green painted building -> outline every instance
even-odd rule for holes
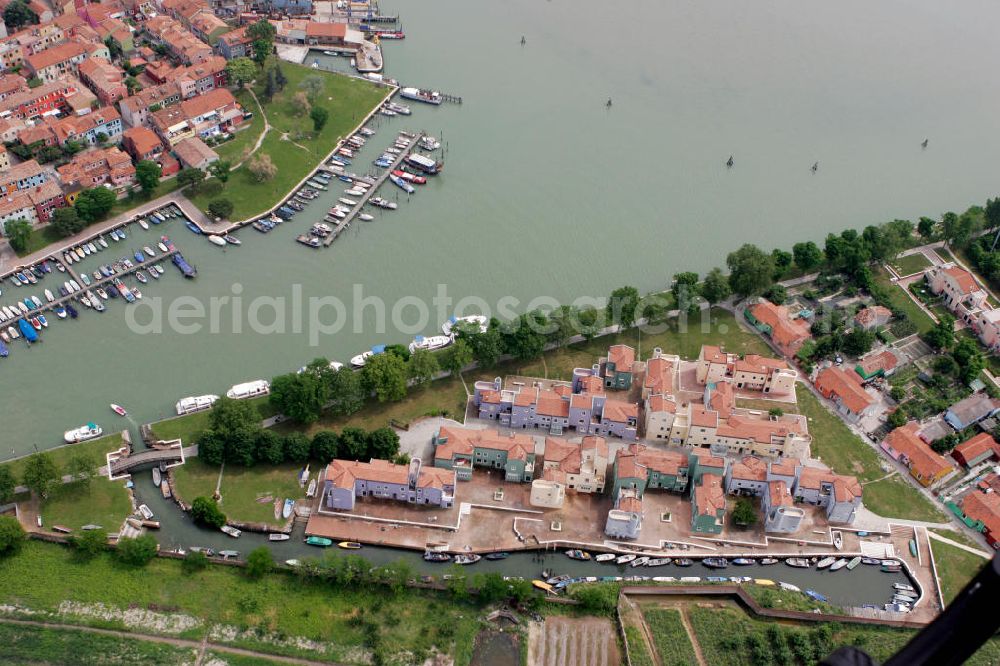
[[[726,501],[722,477],[716,474],[704,473],[698,481],[692,483],[690,497],[692,505],[692,515],[691,528],[693,532],[712,534],[720,534],[723,528],[726,511]]]
[[[504,481],[523,483],[533,481],[535,463],[534,440],[529,436],[520,434],[502,435],[489,431],[442,427],[432,439],[435,450],[434,466],[454,470],[459,481],[471,480],[473,468],[482,468],[504,470]]]
[[[635,350],[627,345],[614,345],[609,348],[607,357],[601,359],[600,368],[605,388],[609,389],[626,391],[630,389],[633,381],[633,368],[636,358]]]

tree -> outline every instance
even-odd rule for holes
[[[340,441],[338,435],[333,431],[325,430],[319,432],[314,435],[311,443],[311,457],[323,464],[327,464],[332,460],[338,457]]]
[[[495,366],[503,350],[503,343],[500,332],[499,327],[492,323],[485,333],[480,333],[476,326],[460,325],[456,327],[456,336],[458,340],[462,340],[469,344],[475,360],[481,369],[488,369]]]
[[[13,500],[17,483],[15,478],[8,465],[0,466],[0,504],[7,504]]]
[[[258,434],[261,428],[260,414],[253,403],[247,401],[235,400],[224,397],[215,403],[209,414],[209,431],[207,435],[213,460],[221,447],[224,461],[237,463],[246,466],[252,466],[256,460],[255,450]],[[201,441],[199,441],[199,453],[201,454]],[[204,434],[201,439],[206,439]]]
[[[407,369],[406,362],[396,354],[382,353],[368,359],[361,374],[363,386],[370,392],[374,392],[379,402],[398,401],[406,397],[407,389]]]
[[[243,89],[246,84],[252,82],[256,76],[258,69],[254,61],[246,57],[239,57],[228,61],[225,68],[228,80],[231,84],[235,84],[239,89]]]
[[[133,95],[142,89],[142,87],[140,83],[136,77],[132,75],[126,77],[124,82],[127,89],[128,95]]]
[[[413,380],[415,384],[419,385],[424,384],[432,380],[434,376],[440,369],[437,354],[427,350],[416,350],[410,357],[407,363],[407,371],[409,378]]]
[[[777,305],[782,305],[787,299],[787,290],[782,284],[774,284],[766,290],[763,295],[768,300]]]
[[[887,418],[887,424],[893,429],[901,427],[907,423],[907,416],[905,410],[900,407],[890,413]]]
[[[154,537],[148,534],[135,538],[120,538],[117,544],[116,557],[122,562],[129,565],[139,567],[145,565],[155,557],[158,549],[158,544]]]
[[[279,409],[282,413],[300,423],[307,424],[315,422],[319,417],[329,397],[329,387],[322,378],[311,372],[304,372],[300,374],[293,373],[279,376],[274,378],[271,385],[270,403]]]
[[[266,101],[270,102],[275,94],[280,90],[277,79],[276,68],[272,67],[267,70],[265,81],[265,85],[263,93],[263,96]]]
[[[876,338],[875,333],[858,327],[853,329],[850,333],[843,337],[842,349],[846,354],[857,357],[861,356],[871,350]]]
[[[618,586],[599,583],[586,583],[571,586],[570,597],[578,601],[581,608],[594,614],[606,615],[611,613],[617,606],[618,594]]]
[[[699,277],[698,273],[692,272],[682,272],[674,275],[674,281],[671,286],[671,290],[678,308],[683,311],[686,311],[699,295]]]
[[[960,377],[964,383],[968,384],[975,380],[986,366],[986,358],[978,343],[971,338],[963,337],[955,346],[952,355],[960,370]]]
[[[771,257],[775,268],[774,273],[774,280],[780,280],[790,268],[793,261],[793,255],[786,251],[777,248],[772,250]]]
[[[185,168],[180,171],[177,176],[177,181],[180,187],[189,187],[192,195],[197,194],[199,186],[206,177],[205,172],[200,169],[192,168]]]
[[[27,3],[22,0],[14,0],[7,5],[3,12],[3,20],[7,27],[9,33],[16,32],[26,25],[31,25],[38,24],[39,20],[38,15],[30,9]]]
[[[0,517],[0,557],[17,554],[20,550],[26,538],[26,535],[18,520],[13,516],[4,515]]]
[[[988,199],[983,214],[986,229],[995,230],[1000,228],[1000,197],[996,198]]]
[[[760,294],[770,286],[773,281],[774,267],[773,258],[753,244],[745,244],[739,249],[727,255],[727,265],[730,271],[729,283],[734,293],[744,297]]]
[[[301,91],[305,92],[309,100],[313,103],[322,93],[325,86],[325,81],[323,77],[315,74],[304,77],[298,86]]]
[[[208,559],[206,553],[199,551],[190,551],[186,555],[182,564],[183,571],[188,574],[203,570],[208,566]]]
[[[59,468],[48,453],[40,453],[32,456],[25,463],[22,482],[33,492],[45,499],[54,486],[60,481],[60,475]]]
[[[199,496],[193,500],[190,511],[193,520],[196,522],[206,526],[218,529],[226,524],[226,516],[221,510],[213,499],[203,496]]]
[[[925,341],[933,348],[939,350],[946,350],[952,347],[955,341],[954,324],[954,317],[944,314],[939,317],[939,321],[931,330],[924,334]]]
[[[369,444],[368,439],[368,435],[363,429],[355,427],[346,427],[341,432],[339,436],[339,454],[343,459],[352,460],[359,460],[367,456]]]
[[[918,222],[917,229],[921,237],[926,240],[930,240],[935,234],[936,225],[937,225],[936,221],[931,218],[925,217],[921,217]]]
[[[347,368],[340,369],[327,375],[328,390],[331,407],[330,412],[335,416],[346,416],[358,412],[363,406],[367,395],[364,389],[360,373],[356,373]]]
[[[205,463],[215,465],[220,465],[225,461],[226,453],[226,443],[223,436],[211,431],[202,432],[196,441],[199,448],[199,458]]]
[[[733,522],[738,525],[746,527],[753,526],[757,521],[758,517],[752,502],[745,498],[739,498],[736,503],[732,515]]]
[[[108,549],[107,540],[107,533],[103,530],[87,530],[73,537],[70,542],[79,558],[85,560],[90,560]]]
[[[616,289],[612,292],[606,306],[606,313],[608,322],[613,325],[617,325],[618,329],[629,328],[634,324],[636,310],[640,300],[638,290],[631,286],[624,286]]]
[[[329,113],[324,107],[316,106],[310,112],[310,118],[312,119],[314,127],[314,132],[318,133],[321,132],[328,119]]]
[[[64,206],[56,209],[52,212],[51,227],[60,237],[68,237],[80,232],[86,227],[86,223],[80,218],[75,208],[73,207]]]
[[[80,218],[90,224],[104,218],[112,208],[117,200],[115,193],[106,187],[97,187],[84,190],[80,192],[74,205]]]
[[[457,339],[450,347],[443,352],[441,366],[453,375],[457,375],[466,367],[472,363],[473,359],[473,353],[472,348],[465,339]]]
[[[268,154],[256,153],[248,164],[248,168],[251,174],[257,182],[264,182],[273,179],[277,172],[277,168]]]
[[[208,206],[208,211],[213,217],[223,219],[229,218],[235,208],[233,202],[225,198],[219,198],[211,201]]]
[[[157,163],[150,160],[141,160],[136,165],[135,169],[137,181],[145,194],[152,195],[159,185],[162,173],[162,169]]]
[[[12,248],[19,253],[23,253],[27,248],[31,233],[31,223],[25,220],[15,219],[7,222],[4,226],[4,232]]]
[[[99,463],[94,456],[86,453],[77,453],[68,459],[65,472],[69,475],[84,489],[88,489],[95,470],[99,467]]]
[[[272,465],[278,465],[285,461],[284,438],[272,430],[262,429],[256,434],[254,445],[254,455],[257,462]]]
[[[390,460],[396,456],[399,450],[399,446],[400,442],[399,437],[395,431],[388,427],[381,427],[367,434],[367,439],[368,457],[386,460]]]
[[[226,183],[230,177],[231,163],[226,160],[219,160],[209,165],[209,171],[213,177],[222,183]]]
[[[246,572],[248,576],[254,579],[258,579],[271,572],[274,566],[274,561],[270,550],[266,546],[261,546],[251,551],[246,560]]]
[[[308,437],[304,433],[298,432],[287,433],[283,438],[284,457],[287,462],[304,463],[309,459],[311,448],[311,443]]]
[[[272,53],[273,49],[273,42],[276,34],[276,30],[272,24],[264,18],[248,26],[245,34],[252,40],[253,52],[253,59],[257,64],[262,65]]]
[[[309,114],[312,108],[308,95],[302,91],[298,91],[293,96],[291,102],[293,114],[297,116],[304,116]]]

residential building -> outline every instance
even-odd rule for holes
[[[546,473],[543,472],[543,477],[532,481],[529,503],[533,506],[545,508],[561,508],[565,502],[566,492],[566,484],[557,480],[551,480],[546,478]]]
[[[721,347],[707,345],[703,345],[700,351],[696,369],[696,380],[703,385],[723,382],[732,384],[736,389],[744,391],[759,391],[766,394],[789,395],[793,393],[797,374],[784,360],[765,357],[754,354],[749,354],[741,358],[735,354],[726,353]]]
[[[839,414],[850,423],[856,423],[863,417],[873,412],[876,404],[874,398],[867,393],[861,383],[860,379],[856,373],[848,372],[837,366],[829,366],[818,373],[814,381],[816,389],[826,398],[833,402]]]
[[[653,395],[673,394],[677,389],[677,382],[680,363],[680,358],[675,355],[665,355],[660,348],[654,348],[652,357],[646,361],[642,387],[642,399],[647,399]]]
[[[600,375],[604,380],[605,389],[628,391],[631,387],[634,375],[639,369],[636,360],[635,350],[628,345],[621,344],[610,346],[607,356],[600,359]]]
[[[860,359],[855,367],[855,371],[864,382],[868,382],[878,378],[884,378],[890,376],[894,371],[898,364],[898,360],[894,353],[889,349],[870,353]]]
[[[61,80],[49,83],[45,83],[35,88],[11,94],[0,101],[0,118],[8,120],[35,120],[43,117],[52,116],[72,112],[68,101],[79,93],[80,87],[74,82],[70,80]]]
[[[727,505],[723,485],[722,477],[716,474],[703,474],[700,479],[693,482],[691,490],[692,513],[691,532],[715,534],[719,534],[723,529]]]
[[[129,127],[146,126],[152,126],[152,114],[165,108],[177,103],[181,100],[180,88],[175,84],[169,83],[139,91],[134,95],[122,100],[119,105],[123,119]]]
[[[892,311],[885,307],[880,305],[874,305],[863,308],[857,312],[854,318],[854,322],[856,326],[864,330],[876,330],[888,324],[892,317]]]
[[[1000,309],[994,308],[990,308],[979,313],[978,317],[973,320],[970,325],[972,329],[978,336],[983,345],[991,352],[995,353],[1000,351]]]
[[[986,483],[986,489],[978,488],[966,494],[961,503],[961,509],[962,517],[967,525],[983,533],[988,544],[996,550],[1000,550],[1000,495]],[[996,477],[995,473],[991,476]]]
[[[827,519],[832,523],[850,524],[854,522],[857,512],[862,503],[862,486],[855,477],[836,474],[829,470],[812,467],[802,467],[799,471],[798,479],[794,491],[795,497],[804,502],[817,505],[826,509]]]
[[[17,40],[11,39],[4,39],[0,44],[0,67],[5,71],[10,71],[23,64],[25,54],[22,46]]]
[[[24,191],[35,210],[37,220],[41,223],[48,223],[51,219],[52,213],[56,208],[63,207],[67,204],[62,190],[54,180],[48,179],[45,183]]]
[[[681,414],[678,413],[678,404],[676,398],[672,395],[651,395],[644,401],[644,437],[647,439],[664,440],[674,444],[681,444],[685,441],[688,427],[684,412],[685,406],[680,406]]]
[[[974,425],[1000,412],[1000,400],[992,398],[984,392],[977,392],[949,407],[944,416],[944,420],[956,430],[961,430]]]
[[[253,52],[252,47],[253,40],[247,35],[246,31],[247,25],[238,29],[225,33],[219,37],[215,45],[216,50],[227,60],[242,57],[251,57]]]
[[[207,146],[199,137],[193,136],[179,141],[174,147],[174,152],[180,163],[183,168],[193,168],[205,170],[212,164],[220,160],[219,156],[213,149]]]
[[[44,83],[50,83],[62,78],[67,75],[76,75],[78,66],[91,54],[91,49],[81,43],[69,41],[48,48],[35,54],[25,57],[24,62],[26,71]]]
[[[322,46],[330,46],[357,50],[364,40],[364,34],[360,31],[354,29],[345,23],[310,21],[305,25],[305,40],[307,45]]]
[[[811,338],[810,327],[808,323],[801,319],[791,315],[786,307],[776,305],[764,299],[744,309],[744,316],[753,326],[768,336],[780,353],[787,357],[793,357],[807,340]]]
[[[266,12],[272,14],[294,16],[307,16],[311,14],[313,10],[313,5],[312,0],[261,0],[261,6]]]
[[[423,467],[420,458],[413,458],[408,465],[399,465],[383,460],[373,459],[368,463],[334,459],[326,468],[321,506],[330,510],[354,510],[357,498],[382,499],[438,508],[450,508],[454,502],[456,486],[456,475],[454,471],[431,467]]]
[[[768,483],[768,489],[762,499],[762,507],[764,515],[764,528],[766,533],[792,534],[799,531],[806,513],[800,508],[795,507],[791,493],[787,484],[781,480],[776,480]]]
[[[4,144],[0,144],[0,172],[5,172],[11,168],[9,153],[8,150]]]
[[[90,150],[76,154],[71,161],[57,169],[60,180],[68,193],[103,185],[109,185],[121,199],[135,183],[135,169],[129,156],[117,147],[108,148]]]
[[[6,228],[7,223],[16,220],[21,220],[26,221],[34,226],[38,222],[37,213],[33,203],[26,193],[15,191],[0,197],[0,229],[3,229],[5,237],[7,235]]]
[[[914,420],[905,425],[892,430],[882,443],[880,447],[894,459],[899,461],[908,468],[912,476],[924,486],[930,486],[945,477],[953,468],[944,457],[932,450],[917,434],[920,424]]]
[[[146,160],[156,161],[163,152],[164,148],[160,138],[149,128],[141,126],[126,129],[123,134],[123,147],[132,157],[135,162]]]
[[[64,118],[56,123],[53,128],[61,146],[70,141],[81,142],[92,146],[102,142],[116,144],[120,142],[123,134],[123,125],[121,116],[113,106],[106,106],[98,109],[91,113],[81,116],[71,116]]]
[[[14,192],[28,190],[40,186],[48,180],[47,172],[33,159],[15,165],[5,172],[0,173],[0,195],[9,195]]]
[[[728,494],[763,496],[768,490],[768,465],[763,459],[753,456],[746,456],[730,465],[726,471],[725,480],[725,489]]]
[[[33,55],[60,43],[64,41],[67,36],[61,26],[53,22],[42,22],[38,24],[29,26],[9,37],[20,44],[25,55]]]
[[[80,80],[90,88],[101,102],[107,106],[112,106],[129,94],[124,83],[125,75],[122,70],[105,59],[93,57],[86,60],[80,64],[79,69]]]
[[[604,491],[609,461],[609,451],[607,442],[603,437],[593,436],[586,436],[579,442],[572,442],[551,436],[545,439],[542,470],[542,478],[551,481],[556,481],[565,485],[568,489],[583,493],[600,493]]]
[[[612,538],[633,540],[639,537],[642,525],[642,499],[634,490],[621,489],[616,497],[614,506],[608,513],[605,526],[605,534]]]
[[[988,296],[986,291],[978,283],[973,275],[968,271],[952,263],[947,263],[942,265],[929,267],[925,272],[925,278],[932,292],[941,296],[947,308],[959,318],[967,322],[973,322],[986,304]]]
[[[1000,458],[1000,444],[988,433],[982,432],[955,447],[950,454],[960,464],[967,468],[972,468],[984,462]]]
[[[442,426],[432,439],[435,450],[435,466],[456,471],[458,480],[470,480],[474,467],[503,470],[504,480],[521,483],[530,482],[533,478],[535,462],[535,446],[532,437],[519,434],[502,435],[488,430],[479,430]]]
[[[222,56],[212,56],[202,61],[171,72],[170,79],[179,87],[182,99],[189,99],[209,92],[216,89],[225,88],[227,82],[226,61]]]
[[[616,454],[612,467],[612,495],[617,497],[622,489],[634,490],[640,499],[647,489],[661,489],[680,493],[686,491],[688,483],[699,463],[699,457],[677,450],[662,450],[639,444],[632,444]]]
[[[9,73],[0,74],[0,102],[15,94],[28,91],[30,89],[27,85],[26,79],[20,75]]]

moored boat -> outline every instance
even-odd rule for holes
[[[742,557],[738,557],[731,560],[734,565],[741,566],[745,566],[754,564],[754,560],[747,558]]]
[[[503,560],[509,557],[509,553],[505,552],[493,552],[495,553],[490,553],[485,556],[486,559],[495,561],[498,560]]]
[[[175,408],[178,415],[184,415],[209,409],[220,397],[216,395],[202,395],[183,398],[176,403]]]
[[[571,559],[585,561],[591,560],[591,556],[588,552],[578,549],[567,550],[565,554]]]
[[[824,603],[829,601],[828,598],[820,593],[810,589],[806,589],[805,594],[811,598],[817,601],[824,602]]]
[[[358,542],[354,541],[342,541],[337,544],[339,548],[344,549],[353,550],[362,549],[362,544]]]
[[[140,504],[138,507],[138,511],[144,520],[149,520],[153,519],[154,515],[151,509],[145,504]]]
[[[777,564],[780,561],[776,558],[770,557],[766,557],[761,559],[758,563],[765,566]]]
[[[830,571],[837,571],[847,566],[849,560],[841,558],[828,567]]]
[[[159,487],[162,482],[162,475],[161,470],[157,467],[152,468],[152,479],[155,486]]]
[[[626,554],[615,558],[615,564],[626,564],[631,562],[637,558],[637,555],[633,554]]]
[[[468,565],[473,564],[478,562],[482,559],[480,555],[476,554],[460,554],[455,556],[454,560],[455,564],[462,565]]]
[[[837,561],[837,557],[826,557],[819,560],[816,564],[816,569],[823,569],[831,566]]]
[[[436,551],[426,551],[423,556],[424,561],[435,562],[441,563],[451,561],[451,556],[447,553]]]
[[[723,569],[728,567],[729,563],[726,558],[704,558],[701,563],[705,566],[709,568],[716,569]]]
[[[224,238],[217,235],[209,235],[208,240],[213,244],[220,247],[224,247],[228,244]]]
[[[675,566],[682,567],[689,567],[693,565],[694,561],[689,558],[676,558],[673,563]]]
[[[233,538],[239,538],[242,532],[238,529],[228,525],[224,525],[220,527],[220,531],[224,533]]]
[[[856,556],[848,562],[846,566],[848,570],[852,570],[860,564],[862,560],[862,556]]]
[[[283,533],[270,533],[268,536],[269,541],[275,542],[286,541],[290,539],[290,535]]]
[[[285,499],[283,504],[282,511],[282,516],[285,520],[290,517],[294,509],[295,501],[291,499]]]
[[[91,422],[77,428],[64,433],[64,440],[68,443],[77,443],[97,438],[103,434],[101,427]]]
[[[615,560],[616,558],[615,554],[611,553],[603,553],[595,556],[594,560],[597,562],[607,562]]]

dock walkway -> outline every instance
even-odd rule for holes
[[[379,188],[385,183],[392,171],[397,169],[402,162],[413,150],[423,136],[423,132],[419,132],[410,141],[406,149],[400,152],[389,167],[384,170],[376,179],[375,183],[360,197],[358,202],[343,219],[338,222],[333,231],[323,242],[323,247],[329,247],[340,233],[349,226],[353,220]],[[332,186],[334,181],[330,180]]]

